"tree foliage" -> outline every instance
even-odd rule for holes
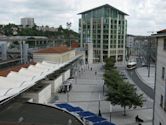
[[[138,106],[142,107],[144,101],[143,99],[143,95],[141,94],[136,94],[137,90],[134,85],[133,85],[128,82],[123,80],[116,69],[112,67],[114,67],[114,61],[113,63],[112,59],[107,59],[106,61],[105,68],[106,66],[104,76],[105,84],[106,84],[108,88],[107,95],[107,100],[109,100],[110,101],[112,105],[119,105],[124,108],[124,115],[126,115],[126,107],[131,108],[136,108]],[[111,64],[106,64],[109,63]]]
[[[110,69],[115,68],[115,60],[114,59],[110,57],[111,58],[107,58],[105,61],[105,69],[108,70],[112,70]]]
[[[69,35],[67,34],[70,34],[70,38],[79,38],[79,34],[76,32],[72,30],[65,29],[60,25],[57,31],[46,31],[38,30],[36,25],[35,25],[31,28],[27,26],[28,27],[23,28],[20,24],[20,27],[19,25],[11,24],[9,22],[9,24],[2,26],[0,24],[0,29],[3,34],[7,36],[13,36],[13,31],[15,30],[17,31],[17,35],[22,36],[46,36],[50,38],[54,38],[61,37],[65,39],[68,39]]]

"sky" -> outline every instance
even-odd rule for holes
[[[78,32],[78,20],[81,16],[77,14],[79,13],[105,4],[109,4],[122,11],[130,15],[126,17],[128,23],[127,32],[128,34],[139,35],[150,35],[150,34],[155,32],[166,28],[166,0],[0,0],[0,24],[6,24],[11,23],[20,24],[20,18],[27,17],[31,17],[35,18],[35,23],[40,26],[43,25],[58,27],[61,25],[65,28],[66,28],[66,22],[71,22],[72,24],[71,29],[72,29],[77,32]]]

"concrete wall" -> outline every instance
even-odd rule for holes
[[[62,81],[62,75],[53,80],[45,80],[41,82],[44,83],[51,84],[51,95],[55,95],[55,93],[57,93],[60,88],[60,86],[61,86],[63,82]]]
[[[70,69],[65,72],[64,73],[64,81],[66,81],[69,77],[70,79]]]
[[[166,98],[166,93],[165,95],[166,88],[165,90],[166,86],[166,80],[165,82],[166,76],[166,51],[163,50],[163,46],[164,42],[163,44],[164,39],[163,38],[159,38],[158,40],[158,44],[157,59],[157,63],[156,80],[155,97],[155,102],[154,119],[154,125],[159,125],[161,123],[163,125],[165,125],[166,123],[166,111],[164,111],[164,102]],[[162,77],[162,67],[165,67],[165,77],[163,80]],[[161,99],[161,95],[163,95],[163,107],[160,106]]]
[[[93,54],[93,43],[91,42],[92,43],[88,43],[88,64],[93,64],[93,57],[94,59]]]
[[[75,50],[71,50],[73,51],[69,51],[64,53],[57,54],[59,53],[35,53],[33,54],[33,58],[35,62],[40,62],[46,60],[44,61],[49,61],[59,63],[63,63],[68,61],[74,58],[75,56]]]
[[[49,86],[46,86],[43,90],[38,93],[38,103],[47,103],[51,98],[51,85],[47,85]]]
[[[45,60],[46,61],[50,61],[58,63],[61,63],[61,59],[59,55],[55,54],[44,54],[34,53],[33,56],[34,61],[37,62],[41,62]]]
[[[51,84],[46,86],[40,91],[38,91],[34,92],[36,91],[31,91],[24,94],[23,93],[23,97],[25,97],[32,98],[34,103],[41,103],[45,104],[48,103],[49,99],[50,101],[51,95]]]

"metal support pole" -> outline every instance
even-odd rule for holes
[[[100,94],[99,92],[99,98],[98,107],[99,113],[98,111],[98,116],[101,116],[100,105]]]
[[[110,123],[112,120],[112,106],[110,101]]]
[[[67,102],[69,102],[69,92],[67,90]]]

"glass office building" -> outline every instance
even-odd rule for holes
[[[81,19],[79,19],[80,42],[81,47],[84,47],[84,43],[86,43],[86,39],[89,38],[92,40],[93,46],[93,62],[103,62],[104,59],[111,56],[112,57],[117,61],[115,62],[123,62],[125,58],[125,44],[127,28],[127,22],[125,18],[125,17],[127,14],[107,4],[81,13],[78,14],[81,14]]]

